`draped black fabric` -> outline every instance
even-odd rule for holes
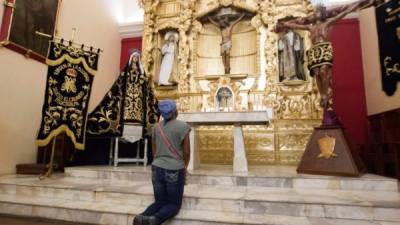
[[[87,134],[88,136],[107,137],[118,137],[122,136],[123,128],[123,114],[126,85],[126,73],[122,72],[114,84],[111,89],[105,96],[98,106],[88,115]]]
[[[142,124],[145,129],[143,129],[143,135],[145,135],[148,127],[157,122],[158,118],[156,105],[157,105],[152,89],[147,78],[143,72],[141,72],[139,62],[128,62],[124,70],[112,87],[94,111],[89,114],[87,133],[89,137],[118,137],[122,136],[124,123],[131,123]]]
[[[155,99],[153,90],[147,78],[146,78],[141,81],[141,89],[143,94],[141,97],[143,106],[142,107],[142,119],[141,123],[143,126],[142,136],[150,135],[149,131],[150,132],[152,127],[158,120],[160,115],[158,114],[157,100]]]
[[[38,133],[37,142],[38,146],[45,146],[56,136],[64,132],[70,137],[76,149],[84,150],[87,114],[88,106],[92,88],[92,84],[98,65],[98,59],[99,55],[96,53],[84,51],[81,49],[59,43],[52,41],[50,45],[49,55],[46,61],[48,65],[48,71],[46,87],[44,105],[43,103],[41,125]]]
[[[148,80],[146,80],[144,84],[144,88],[147,92],[146,97],[146,106],[147,104],[145,121],[146,128],[145,126],[144,132],[149,133],[151,130],[151,126],[158,122],[160,116],[158,110],[158,106],[157,101],[154,95],[154,92]]]
[[[127,79],[125,100],[124,115],[124,122],[129,123],[135,123],[142,124],[145,128],[156,122],[158,117],[157,112],[157,105],[153,90],[149,82],[147,77],[143,71],[141,71],[140,61],[132,64],[128,70],[129,71]],[[146,130],[144,128],[144,133]]]
[[[392,96],[396,92],[397,84],[400,80],[400,2],[397,0],[380,1],[376,7],[376,15],[377,27],[379,42],[382,83],[383,89],[388,96]]]

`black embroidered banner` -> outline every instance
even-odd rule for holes
[[[64,131],[70,137],[76,149],[84,150],[84,147],[88,105],[92,88],[92,84],[98,65],[98,53],[87,52],[80,49],[65,45],[61,43],[51,42],[48,58],[46,60],[48,66],[48,72],[44,104],[42,110],[42,120],[37,140],[38,146],[45,146],[56,136]]]
[[[388,96],[393,96],[397,88],[397,82],[400,81],[400,2],[397,0],[386,0],[384,1],[380,1],[376,7],[376,15],[377,27],[379,42],[380,56],[382,83],[383,89]]]
[[[139,54],[135,53],[113,86],[93,112],[90,113],[88,117],[87,134],[92,137],[118,137],[122,136],[124,123],[133,123],[142,124],[144,127],[143,132],[145,133],[148,127],[157,122],[158,118],[156,105],[157,105],[152,89],[140,65],[140,59]]]

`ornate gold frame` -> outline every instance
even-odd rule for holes
[[[27,58],[31,58],[43,63],[45,62],[47,55],[42,55],[26,47],[16,43],[10,40],[11,30],[13,21],[14,11],[17,10],[16,6],[16,2],[21,0],[4,0],[5,9],[3,19],[1,22],[0,37],[0,46],[3,46],[22,54]],[[53,33],[48,35],[57,35],[57,25],[59,17],[60,9],[62,4],[62,0],[56,0],[57,2],[56,17],[55,15],[54,28]]]

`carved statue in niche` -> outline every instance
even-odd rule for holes
[[[233,104],[232,99],[233,101],[233,96],[232,92],[229,88],[225,87],[221,87],[217,92],[216,98],[217,100],[217,109],[220,111],[229,111],[233,109]]]
[[[177,83],[177,71],[178,67],[177,62],[178,39],[179,39],[178,33],[173,31],[170,31],[165,34],[165,42],[161,49],[162,59],[159,76],[158,83],[161,86],[172,85],[176,85]]]
[[[242,12],[237,12],[239,11],[229,7],[225,7],[227,8],[222,8],[214,15],[207,17],[210,22],[216,26],[220,28],[222,37],[221,48],[220,52],[224,66],[225,70],[225,74],[230,74],[231,67],[230,66],[230,58],[232,46],[232,31],[234,26],[242,20],[246,13]]]
[[[282,82],[297,80],[305,80],[304,66],[304,42],[302,37],[296,32],[291,29],[283,28],[281,35],[278,41],[278,52],[279,74],[279,81]]]

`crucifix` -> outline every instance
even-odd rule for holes
[[[323,122],[323,126],[328,126],[341,125],[333,109],[332,75],[333,55],[333,50],[331,40],[332,26],[351,12],[370,6],[374,0],[360,0],[353,3],[336,8],[335,11],[328,11],[323,5],[319,5],[316,9],[315,13],[307,17],[290,20],[282,23],[278,23],[275,29],[278,32],[285,28],[303,30],[309,31],[311,36],[312,47],[307,51],[308,67],[310,71],[310,75],[316,79],[317,86],[321,96],[320,106],[324,109]]]
[[[230,66],[230,58],[232,46],[232,31],[234,26],[241,21],[246,14],[244,13],[238,13],[234,12],[231,8],[222,8],[218,14],[214,16],[208,16],[208,20],[213,24],[218,27],[221,31],[222,37],[221,48],[220,52],[224,66],[225,74],[230,74],[231,67]]]

